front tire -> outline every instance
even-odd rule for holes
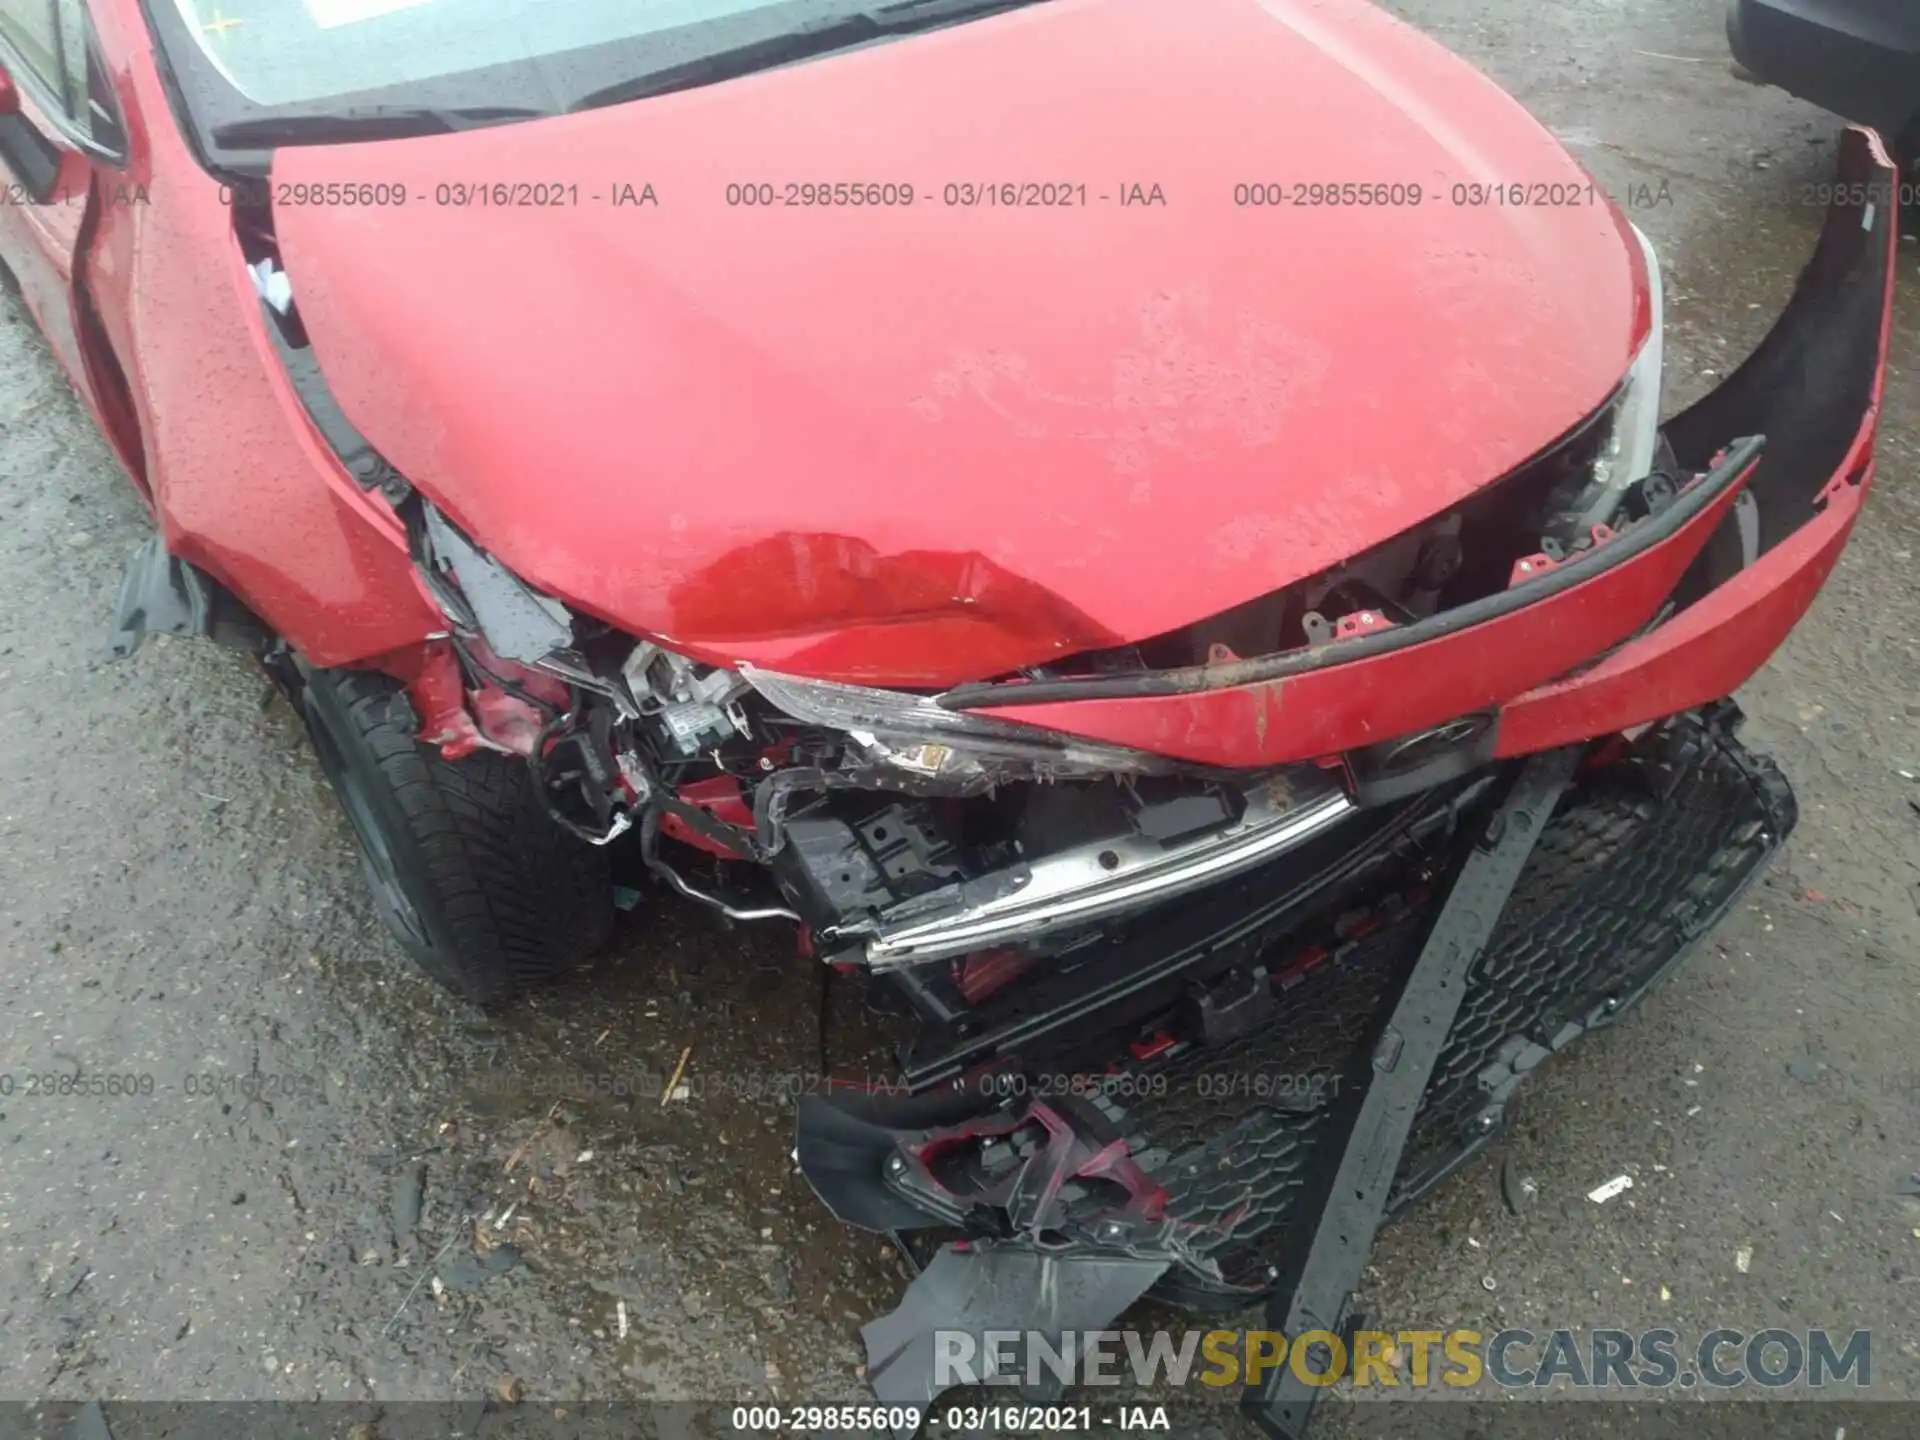
[[[485,1005],[523,994],[584,961],[604,940],[612,924],[612,895],[607,856],[556,825],[541,806],[525,759],[484,750],[453,763],[416,739],[414,718],[399,681],[378,672],[302,669],[295,697],[320,761],[353,829],[376,906],[390,932],[425,974],[471,1001]]]

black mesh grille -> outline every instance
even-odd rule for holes
[[[1474,970],[1463,1006],[1424,1101],[1396,1183],[1397,1205],[1448,1171],[1485,1139],[1516,1079],[1552,1048],[1624,1008],[1730,904],[1794,823],[1792,795],[1772,765],[1722,736],[1713,740],[1667,799],[1619,772],[1605,772],[1577,787],[1542,837],[1488,951]],[[1152,1073],[1167,1080],[1162,1094],[1131,1102],[1126,1122],[1136,1148],[1169,1191],[1172,1213],[1209,1226],[1219,1238],[1211,1252],[1229,1286],[1256,1285],[1312,1222],[1342,1124],[1337,1105],[1318,1103],[1303,1077],[1322,1076],[1359,1086],[1378,1011],[1417,952],[1435,901],[1429,898],[1388,910],[1365,937],[1347,941],[1284,992],[1280,1017],[1269,1029],[1216,1049],[1191,1051]]]

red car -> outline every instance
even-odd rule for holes
[[[891,988],[920,1026],[902,1055],[910,1105],[834,1095],[803,1107],[803,1164],[838,1213],[883,1229],[956,1224],[982,1242],[939,1263],[1138,1260],[1094,1309],[1144,1289],[1299,1306],[1353,1165],[1394,1180],[1357,1185],[1356,1235],[1486,1137],[1525,1070],[1629,1001],[1727,906],[1792,824],[1791,792],[1733,737],[1729,696],[1783,640],[1836,562],[1870,483],[1893,276],[1891,167],[1875,135],[1849,131],[1828,227],[1780,325],[1725,385],[1662,424],[1661,268],[1650,245],[1543,128],[1470,67],[1361,0],[828,0],[524,7],[502,0],[3,0],[0,258],[157,519],[119,603],[117,649],[158,629],[252,647],[299,705],[361,843],[381,913],[425,969],[475,1000],[495,1001],[579,961],[609,926],[609,864],[626,854],[683,895],[737,917],[797,920],[809,952]],[[880,1393],[923,1401],[925,1337],[909,1312],[872,1342]]]

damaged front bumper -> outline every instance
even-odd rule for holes
[[[822,1201],[848,1224],[918,1237],[928,1262],[895,1312],[865,1327],[871,1384],[889,1402],[925,1404],[937,1393],[933,1334],[1036,1333],[1100,1330],[1143,1295],[1207,1310],[1265,1305],[1271,1329],[1342,1331],[1375,1227],[1494,1137],[1527,1074],[1584,1034],[1613,1022],[1730,909],[1793,828],[1796,805],[1776,767],[1740,745],[1731,694],[1783,640],[1825,580],[1857,518],[1872,476],[1891,305],[1895,172],[1876,136],[1856,129],[1844,138],[1837,204],[1784,316],[1724,385],[1667,424],[1664,437],[1687,483],[1665,507],[1575,556],[1532,556],[1503,595],[1406,625],[1351,626],[1307,651],[1165,671],[1022,680],[951,691],[942,706],[1137,751],[1242,771],[1334,758],[1353,808],[1253,867],[1172,899],[961,1011],[920,1004],[926,1023],[902,1056],[908,1098],[827,1093],[801,1107],[797,1158]],[[1246,1401],[1270,1433],[1302,1435],[1313,1400],[1284,1373]],[[1520,826],[1518,872],[1488,879],[1489,868]],[[1547,771],[1577,753],[1571,781]]]
[[[1205,666],[1035,674],[963,687],[914,704],[916,726],[939,714],[1024,735],[1259,780],[1234,824],[1174,841],[1124,831],[889,904],[856,885],[856,904],[812,906],[824,950],[877,969],[892,969],[1002,945],[1026,946],[1138,917],[1152,906],[1205,890],[1349,823],[1353,815],[1443,785],[1498,762],[1631,729],[1729,696],[1764,662],[1806,610],[1844,547],[1870,484],[1892,306],[1896,172],[1875,135],[1852,129],[1842,143],[1838,197],[1787,309],[1755,353],[1717,389],[1670,421],[1662,431],[1673,487],[1616,530],[1596,526],[1590,546],[1517,558],[1505,589],[1400,624],[1368,609],[1327,622],[1318,643],[1241,660],[1222,650]],[[842,687],[755,672],[749,680],[784,705],[811,704]],[[850,831],[815,869],[854,872],[870,860]],[[1261,800],[1258,787],[1279,775],[1293,791],[1277,804]]]
[[[937,1060],[925,1049],[908,1068],[917,1096],[810,1096],[799,1114],[800,1168],[838,1218],[871,1230],[948,1236],[896,1311],[866,1327],[871,1384],[884,1401],[924,1404],[934,1396],[933,1333],[998,1331],[1098,1331],[1143,1294],[1209,1310],[1266,1303],[1276,1329],[1340,1328],[1374,1220],[1425,1190],[1493,1136],[1523,1078],[1548,1056],[1617,1017],[1725,913],[1792,829],[1796,807],[1779,772],[1736,740],[1737,711],[1728,703],[1658,725],[1633,744],[1587,753],[1568,784],[1573,751],[1541,755],[1530,810],[1515,812],[1515,766],[1393,806],[1309,887],[1283,861],[1186,908],[1168,985],[1119,984],[1084,1004],[1063,1028],[1023,1028],[1011,1009],[977,1015]],[[1466,975],[1448,1023],[1424,1038],[1402,1002],[1449,963]],[[1470,880],[1474,858],[1497,852],[1504,834],[1514,875]],[[1276,1428],[1278,1409],[1299,1397],[1250,1396]],[[1380,1179],[1354,1188],[1340,1178],[1364,1162]],[[1464,925],[1452,896],[1477,883]],[[1392,1125],[1366,1115],[1369,1095],[1386,1107]],[[1125,973],[1134,960],[1118,950],[1107,959]]]
[[[1871,481],[1891,312],[1897,230],[1895,168],[1874,133],[1854,128],[1843,135],[1835,203],[1785,312],[1752,356],[1720,386],[1663,427],[1681,476],[1698,476],[1666,508],[1579,554],[1521,558],[1506,591],[1404,626],[1358,625],[1311,649],[1185,669],[968,686],[942,697],[946,706],[1204,764],[1244,769],[1342,755],[1360,785],[1381,777],[1403,783],[1415,760],[1431,767],[1466,743],[1483,745],[1485,757],[1519,755],[1613,732],[1731,694],[1762,663],[1802,615],[1843,547]]]
[[[1402,624],[1362,611],[1305,649],[1178,669],[1030,676],[948,692],[942,707],[1139,752],[1243,772],[1336,758],[1352,808],[1255,867],[1167,901],[983,1002],[929,1021],[903,1058],[909,1098],[824,1094],[800,1109],[797,1159],[822,1201],[847,1223],[921,1239],[930,1256],[897,1310],[865,1327],[871,1384],[884,1401],[924,1405],[947,1383],[934,1363],[937,1333],[971,1337],[970,1354],[996,1356],[987,1331],[1054,1337],[993,1378],[1048,1393],[1072,1370],[1059,1364],[1066,1332],[1099,1331],[1143,1295],[1209,1310],[1264,1304],[1270,1329],[1342,1334],[1377,1226],[1496,1135],[1519,1086],[1542,1061],[1625,1011],[1731,908],[1795,824],[1794,797],[1775,767],[1740,744],[1731,692],[1763,662],[1805,610],[1842,549],[1870,484],[1891,309],[1895,172],[1877,136],[1847,132],[1835,205],[1784,316],[1727,382],[1664,427],[1678,488],[1584,550],[1526,557],[1503,592]],[[1318,1392],[1285,1368],[1245,1399],[1269,1433],[1298,1440]]]
[[[956,1008],[947,965],[1001,949],[1049,964],[1113,937],[1159,933],[1162,952],[1181,949],[1160,912],[1234,887],[1284,857],[1286,876],[1321,875],[1320,840],[1338,849],[1388,807],[1483,774],[1495,763],[1629,730],[1732,694],[1786,636],[1839,556],[1871,481],[1893,279],[1895,172],[1876,136],[1855,129],[1843,140],[1837,201],[1785,314],[1750,360],[1710,395],[1647,437],[1655,464],[1596,509],[1561,505],[1608,450],[1596,436],[1621,405],[1604,406],[1527,464],[1371,551],[1179,631],[928,696],[693,659],[531,589],[410,488],[399,501],[424,587],[448,619],[447,637],[378,663],[406,681],[423,736],[453,758],[482,746],[527,756],[549,815],[594,844],[634,831],[656,875],[731,916],[800,919],[819,955],[897,975],[925,1014]],[[781,892],[779,905],[732,897],[680,874],[690,848],[762,865]],[[163,614],[194,626],[161,567],[145,566],[122,599],[122,648]],[[1166,967],[1147,957],[1137,967],[1142,987]],[[1429,575],[1428,545],[1454,556]]]

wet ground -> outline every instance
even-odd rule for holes
[[[0,1396],[465,1399],[502,1389],[544,1402],[594,1397],[859,1398],[857,1323],[891,1304],[904,1277],[879,1244],[830,1222],[790,1169],[791,1090],[849,1048],[847,995],[822,1031],[820,976],[789,944],[652,897],[626,919],[608,962],[576,985],[492,1020],[461,1009],[398,964],[364,900],[347,832],[289,713],[243,659],[200,644],[152,642],[128,665],[104,662],[105,629],[124,557],[144,535],[143,511],[27,322],[9,300],[0,314],[0,1069],[15,1078],[0,1118]],[[1399,1324],[1872,1328],[1877,1383],[1920,1392],[1920,1203],[1896,1193],[1920,1158],[1920,712],[1920,482],[1914,481],[1920,376],[1913,323],[1920,249],[1908,244],[1876,492],[1850,550],[1807,622],[1745,693],[1749,741],[1779,757],[1799,790],[1803,820],[1780,864],[1689,965],[1620,1026],[1578,1047],[1527,1092],[1511,1135],[1385,1235],[1375,1253],[1364,1307]],[[1830,174],[1838,126],[1829,117],[1730,75],[1716,0],[1396,0],[1395,9],[1477,62],[1528,104],[1633,211],[1668,265],[1670,405],[1705,390],[1757,341],[1784,300],[1822,217],[1801,188]],[[1521,1218],[1500,1205],[1499,1168],[1509,1160],[1539,1188]],[[72,1074],[127,1077],[132,1094],[59,1093]],[[1634,1187],[1602,1206],[1585,1195],[1620,1174]],[[684,1062],[685,1099],[661,1103],[665,1083]],[[1327,1433],[1371,1433],[1336,1413]]]

